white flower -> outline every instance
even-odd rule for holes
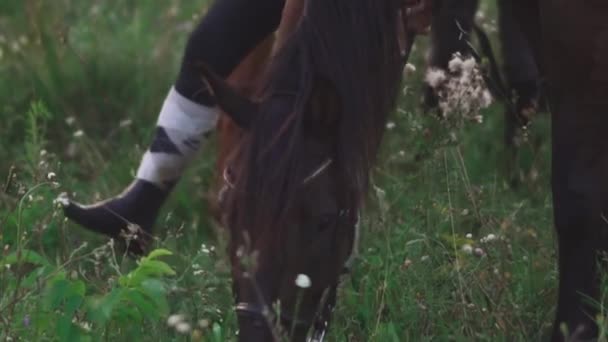
[[[395,128],[396,126],[396,124],[394,122],[390,121],[386,124],[386,128],[389,130],[391,130]]]
[[[176,331],[180,333],[185,334],[190,332],[191,328],[190,324],[186,322],[179,322],[175,327]]]
[[[63,192],[59,194],[55,200],[53,200],[53,204],[58,205],[65,207],[69,206],[70,202],[68,195],[64,192]]]
[[[488,234],[486,237],[486,242],[490,242],[496,240],[496,235],[492,234]]]
[[[73,136],[76,138],[78,138],[84,136],[84,134],[83,130],[76,130],[78,131],[74,132]]]
[[[205,319],[201,319],[203,320],[199,320],[198,323],[199,326],[204,329],[209,327],[210,325],[210,324],[209,320]]]
[[[464,236],[468,239],[472,239],[472,234],[470,233],[468,233]]]
[[[409,76],[413,74],[416,70],[416,67],[412,64],[411,63],[407,63],[404,68],[403,73],[404,76]]]
[[[178,314],[172,314],[167,320],[167,325],[171,327],[177,327],[178,324],[183,322],[185,318],[184,315]]]
[[[420,262],[424,262],[429,260],[431,258],[427,255],[423,255],[425,256],[422,256],[420,260],[422,261]]]
[[[476,66],[476,62],[474,58],[472,57],[470,57],[462,62],[461,68],[464,73],[470,73]]]
[[[462,251],[466,254],[472,254],[473,250],[472,246],[468,244],[464,244],[461,248]]]
[[[440,69],[434,68],[432,68],[427,71],[425,78],[425,80],[432,88],[436,88],[446,80],[446,75],[444,71]]]
[[[53,172],[49,172],[47,175],[47,179],[49,180],[53,180],[56,176],[57,175]]]
[[[65,121],[68,126],[72,126],[75,122],[76,120],[74,116],[70,116],[66,118]]]
[[[461,59],[459,54],[455,54],[451,60],[449,61],[448,68],[451,72],[457,72],[461,70],[463,62],[463,60]]]
[[[295,284],[300,288],[305,289],[310,287],[311,285],[311,281],[309,277],[305,274],[298,274],[295,280]]]

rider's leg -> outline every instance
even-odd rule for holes
[[[254,47],[278,27],[285,0],[216,0],[188,40],[177,80],[169,92],[159,115],[156,132],[151,144],[141,161],[136,178],[122,194],[99,203],[85,206],[72,202],[65,208],[66,216],[87,229],[115,237],[123,231],[136,233],[139,237],[149,235],[160,208],[189,163],[198,151],[207,136],[215,127],[218,114],[212,98],[201,77],[200,66],[203,62],[220,75],[226,77]],[[143,251],[142,240],[132,240],[129,247],[131,251],[138,253]],[[128,229],[137,227],[141,227],[144,231]]]

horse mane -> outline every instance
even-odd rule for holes
[[[395,104],[399,91],[401,76],[401,58],[397,34],[398,17],[397,0],[306,0],[304,12],[299,24],[277,53],[270,65],[259,94],[262,99],[273,98],[269,101],[262,101],[262,108],[251,129],[242,142],[239,154],[240,163],[234,166],[237,179],[227,207],[229,226],[246,230],[251,238],[280,242],[281,232],[277,231],[286,218],[286,213],[296,198],[301,179],[304,133],[319,128],[319,115],[333,115],[338,120],[330,135],[336,149],[331,157],[340,174],[347,208],[359,209],[368,186],[369,174],[380,144],[388,116]],[[328,84],[333,96],[324,95]],[[312,112],[311,106],[323,109]],[[243,235],[242,231],[231,232]],[[333,104],[326,103],[333,98]]]

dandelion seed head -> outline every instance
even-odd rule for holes
[[[448,69],[452,72],[456,72],[460,71],[462,67],[463,61],[460,57],[460,55],[456,55],[449,61],[448,65]]]
[[[295,280],[295,284],[300,288],[305,289],[310,287],[311,285],[311,279],[305,274],[298,274]]]
[[[447,78],[445,73],[442,69],[432,68],[427,71],[427,72],[425,76],[425,80],[427,84],[429,84],[430,87],[435,88],[439,87],[446,79]]]

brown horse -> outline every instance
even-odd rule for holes
[[[400,84],[403,40],[398,29],[406,16],[400,16],[402,1],[336,0],[293,1],[284,12],[286,19],[281,26],[281,41],[263,76],[253,75],[258,81],[252,101],[238,95],[234,89],[207,70],[206,77],[220,106],[239,128],[230,128],[238,138],[237,147],[231,151],[231,158],[219,162],[226,166],[223,176],[226,182],[220,205],[224,223],[231,232],[230,252],[241,339],[265,341],[280,338],[281,328],[294,340],[304,340],[311,327],[317,340],[322,337],[333,305],[338,280],[351,256],[356,239],[356,225],[363,198],[368,186],[368,173],[374,161],[388,115],[396,100]],[[298,276],[312,281],[309,288],[298,288],[294,282]]]
[[[223,106],[244,130],[237,151],[230,160],[231,172],[225,173],[229,189],[224,196],[225,221],[232,232],[231,254],[233,259],[235,291],[241,338],[267,340],[274,336],[270,323],[281,321],[286,327],[295,326],[295,337],[302,340],[308,327],[325,321],[328,306],[320,303],[331,303],[339,272],[353,249],[355,217],[367,186],[368,173],[380,140],[386,115],[395,99],[399,73],[398,50],[392,30],[397,20],[394,6],[384,1],[345,0],[339,1],[308,0],[301,20],[274,60],[254,103],[243,100],[217,78],[208,76]],[[513,0],[513,13],[534,49],[533,53],[547,84],[548,99],[553,121],[552,186],[559,256],[559,297],[552,339],[556,341],[591,339],[599,334],[595,319],[598,309],[590,300],[600,299],[600,271],[607,269],[603,254],[608,251],[608,140],[605,133],[608,121],[608,3],[603,0]],[[312,280],[312,286],[299,293],[292,280],[300,273],[307,274]],[[278,300],[281,305],[280,313],[268,306]]]

